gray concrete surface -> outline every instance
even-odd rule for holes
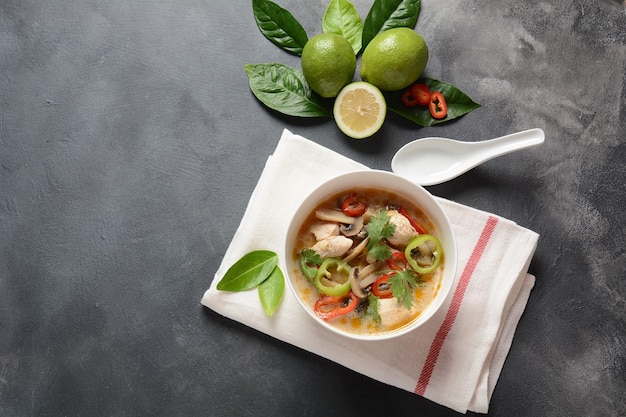
[[[403,144],[419,137],[436,135],[475,141],[539,126],[547,133],[543,146],[496,159],[449,183],[428,188],[434,194],[509,218],[542,235],[530,271],[538,277],[494,394],[489,416],[626,416],[626,259],[624,251],[626,100],[626,14],[620,1],[424,0],[416,29],[425,37],[432,53],[425,75],[455,84],[483,106],[455,122],[422,129],[392,114],[379,134],[362,142],[344,138],[331,120],[305,120],[282,116],[266,109],[251,95],[243,68],[246,63],[279,62],[299,68],[299,59],[275,48],[256,30],[250,1],[63,1],[3,0],[0,4],[0,415],[7,416],[347,416],[453,416],[457,413],[412,394],[379,383],[216,315],[199,304],[237,227],[263,165],[284,127],[374,168],[390,169],[391,156]],[[319,32],[327,1],[280,0],[302,23],[310,36]],[[363,19],[372,2],[354,1]]]

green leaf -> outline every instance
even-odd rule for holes
[[[347,0],[331,0],[324,15],[322,24],[324,33],[332,33],[340,35],[347,39],[351,45],[356,56],[360,52],[362,39],[363,23],[354,5]]]
[[[412,308],[413,302],[413,290],[417,285],[415,278],[411,271],[403,270],[396,273],[389,277],[388,282],[390,284],[390,288],[395,298],[408,309]]]
[[[417,22],[421,4],[421,0],[375,0],[365,20],[363,29],[362,42],[362,47],[365,48],[374,37],[379,33],[385,30],[398,27],[403,27],[414,28]]]
[[[379,299],[371,293],[368,296],[368,306],[365,315],[373,320],[377,323],[380,324],[381,320],[381,318],[378,311],[379,305]]]
[[[382,243],[378,243],[369,249],[369,253],[373,256],[375,260],[380,261],[384,261],[390,259],[392,255],[391,249],[386,245]]]
[[[277,63],[266,63],[264,64],[246,64],[244,68],[248,76],[250,87],[253,93],[263,104],[272,109],[287,115],[303,117],[325,117],[330,116],[329,110],[325,108],[320,98],[313,93],[301,72],[285,65]]]
[[[217,290],[230,291],[242,291],[253,288],[268,278],[277,265],[278,259],[277,254],[271,251],[263,250],[256,250],[245,255],[232,265],[217,285]]]
[[[407,107],[402,104],[401,97],[402,91],[389,92],[385,93],[388,109],[399,115],[408,119],[422,126],[429,126],[449,121],[464,115],[481,106],[475,102],[458,88],[451,84],[436,80],[427,78],[423,78],[416,82],[428,84],[431,91],[438,91],[442,93],[446,101],[448,109],[447,116],[442,119],[436,119],[431,116],[427,106],[423,106]]]
[[[273,315],[282,297],[284,290],[284,277],[282,272],[279,267],[275,267],[269,277],[258,286],[258,292],[262,306],[267,316]]]
[[[255,20],[259,29],[264,36],[273,43],[282,49],[292,54],[300,56],[302,52],[302,49],[308,40],[306,32],[302,26],[289,11],[268,0],[252,0],[253,12]]]
[[[385,210],[380,210],[373,216],[372,216],[367,226],[367,233],[370,240],[366,246],[369,251],[376,246],[381,240],[392,236],[395,230],[396,225],[390,222],[390,216],[388,216]]]
[[[323,263],[323,259],[318,253],[313,250],[309,248],[305,248],[298,254],[298,258],[299,264],[301,270],[308,279],[312,280],[316,276],[319,266]]]

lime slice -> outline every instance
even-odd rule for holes
[[[344,87],[339,93],[334,104],[333,113],[336,124],[343,133],[352,138],[359,139],[370,137],[380,129],[385,119],[387,106],[384,97],[379,89],[373,85],[366,82],[359,81],[351,83]]]

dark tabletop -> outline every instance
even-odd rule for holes
[[[4,0],[0,2],[0,416],[355,416],[455,416],[454,411],[402,390],[392,388],[227,319],[200,305],[235,231],[268,155],[273,151],[284,127],[373,168],[390,169],[391,156],[405,143],[423,136],[445,136],[473,142],[539,126],[546,132],[544,145],[493,160],[446,184],[427,188],[434,194],[505,217],[541,234],[529,271],[538,277],[492,398],[489,416],[626,416],[626,257],[624,252],[626,133],[626,15],[619,1],[530,0],[424,1],[416,28],[425,38],[432,52],[425,75],[454,84],[483,106],[456,121],[423,129],[391,113],[379,134],[360,142],[344,137],[330,119],[304,119],[282,116],[264,107],[250,92],[243,66],[248,63],[279,62],[299,69],[299,58],[281,51],[262,36],[255,25],[250,1],[70,1]],[[329,1],[282,0],[277,3],[291,11],[311,36],[321,32],[321,19]],[[354,1],[363,19],[372,1]]]

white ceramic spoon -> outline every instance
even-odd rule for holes
[[[522,149],[538,145],[544,142],[545,136],[543,130],[536,128],[489,140],[476,142],[467,142],[435,137],[419,139],[406,144],[394,155],[391,163],[392,171],[420,185],[425,186],[439,184],[455,178],[480,164],[496,157]]]

